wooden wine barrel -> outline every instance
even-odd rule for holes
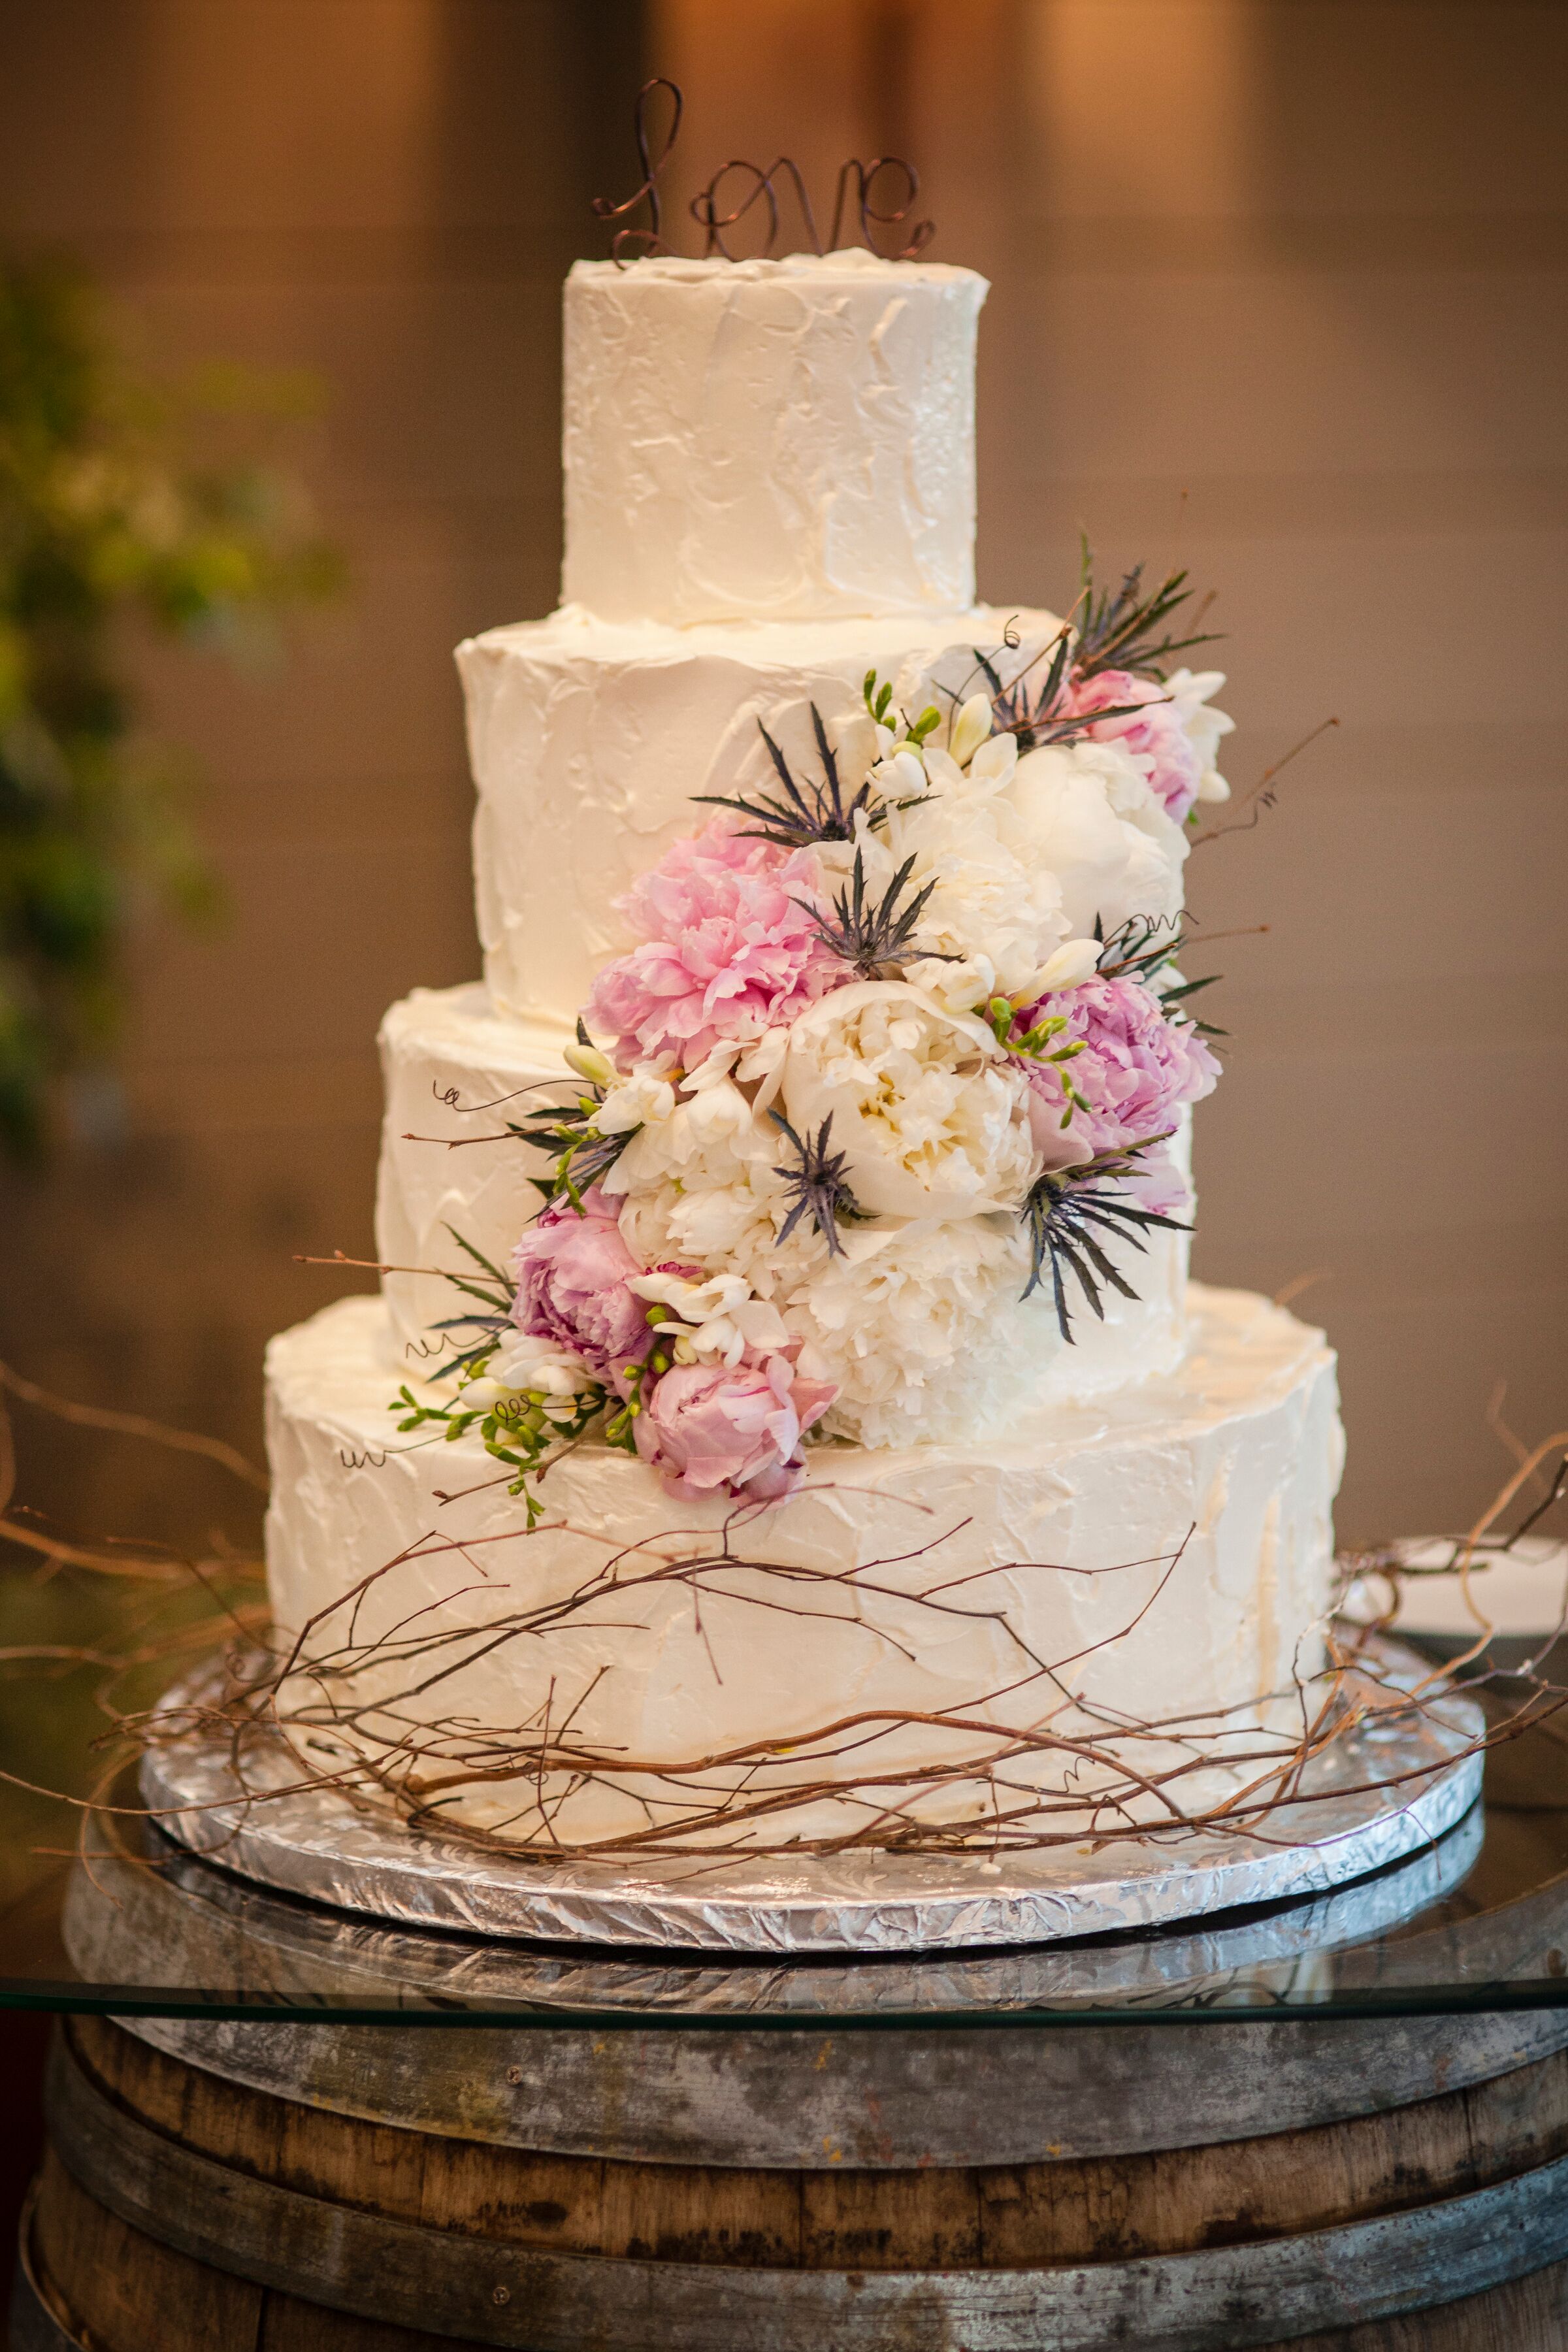
[[[1326,2083],[1345,2066],[1348,2101],[1356,2047],[1426,2052],[1407,2086],[1442,2079],[1446,2036],[1460,2079],[1489,2052],[1496,2072],[1408,2103],[1285,2130],[1263,2130],[1279,2021],[1157,2030],[1152,2096],[1173,2096],[1180,2065],[1252,2082],[1237,2094],[1242,2137],[1086,2156],[1038,2135],[1030,2161],[900,2164],[890,2142],[876,2162],[700,2164],[534,2150],[523,2146],[531,2066],[549,2074],[555,2034],[489,2030],[515,2101],[505,2133],[485,2133],[496,2102],[487,2082],[437,2130],[383,2119],[423,2052],[485,2044],[479,2032],[245,2024],[253,2053],[273,2034],[336,2037],[339,2087],[331,2107],[195,2065],[109,2021],[80,2019],[62,2028],[51,2067],[49,2152],[26,2225],[12,2352],[400,2352],[464,2344],[558,2352],[1103,2352],[1120,2346],[1184,2352],[1289,2343],[1302,2352],[1550,2352],[1568,2347],[1568,2049],[1532,2054],[1563,2031],[1559,2021],[1483,2019],[1310,2026]],[[999,2038],[1017,2053],[1037,2039],[1084,2054],[1138,2030],[1082,2027]],[[946,2033],[989,2079],[1005,2140],[1005,2049],[993,2074],[984,2035]],[[894,2042],[875,2035],[772,2038],[826,2073],[837,2042]],[[636,2032],[599,2037],[607,2067],[634,2070]],[[603,2101],[583,2130],[601,2145],[612,2129]],[[1173,2112],[1173,2143],[1191,2126]]]

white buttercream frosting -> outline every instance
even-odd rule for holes
[[[565,285],[563,443],[566,541],[563,594],[607,618],[673,622],[954,612],[972,603],[974,505],[973,368],[977,321],[987,283],[971,270],[847,252],[735,263],[664,258],[574,264]]]
[[[377,1192],[377,1249],[383,1263],[398,1270],[384,1279],[403,1371],[427,1365],[441,1339],[432,1328],[464,1304],[439,1270],[470,1274],[458,1234],[503,1269],[541,1202],[529,1174],[543,1171],[543,1160],[506,1132],[506,1120],[563,1095],[565,1026],[518,1024],[495,1013],[482,986],[419,992],[391,1008],[380,1032],[386,1108]],[[890,1238],[877,1228],[849,1233],[842,1285],[820,1294],[816,1314],[843,1314],[841,1333],[805,1321],[800,1328],[830,1348],[845,1390],[827,1427],[879,1445],[1006,1431],[1020,1412],[1039,1404],[1077,1402],[1173,1370],[1184,1349],[1187,1234],[1150,1231],[1143,1254],[1121,1253],[1138,1297],[1105,1291],[1103,1321],[1082,1307],[1074,1319],[1074,1345],[1062,1343],[1047,1286],[1022,1299],[1027,1256],[1014,1219],[1005,1221],[1013,1271],[992,1312],[954,1348],[939,1320],[937,1268],[905,1243],[893,1253],[896,1277],[907,1286],[909,1320],[895,1348],[856,1355],[856,1329],[900,1328],[897,1305],[872,1317],[868,1301],[882,1282],[877,1261]],[[690,1235],[629,1216],[630,1235],[646,1263],[690,1255]],[[1179,1164],[1186,1165],[1188,1119],[1184,1112],[1175,1149]],[[927,1258],[943,1247],[940,1226],[927,1237]]]
[[[1331,1506],[1342,1458],[1331,1355],[1320,1335],[1257,1297],[1194,1288],[1192,1351],[1161,1381],[1017,1419],[1007,1437],[962,1447],[817,1448],[803,1492],[731,1531],[732,1555],[801,1571],[789,1584],[738,1564],[706,1577],[700,1608],[687,1581],[638,1571],[719,1549],[730,1502],[671,1501],[643,1463],[601,1445],[582,1444],[546,1474],[543,1520],[534,1534],[479,1444],[400,1436],[385,1401],[405,1376],[381,1301],[348,1298],[274,1341],[268,1355],[269,1442],[276,1477],[268,1534],[270,1589],[279,1628],[319,1660],[349,1637],[348,1612],[332,1605],[361,1588],[355,1638],[369,1643],[414,1622],[426,1643],[454,1633],[444,1675],[373,1665],[353,1688],[433,1759],[454,1717],[468,1724],[459,1746],[550,1718],[597,1751],[675,1768],[758,1739],[785,1744],[854,1711],[972,1709],[983,1721],[1106,1737],[1107,1724],[1183,1721],[1216,1752],[1248,1724],[1289,1725],[1294,1679],[1315,1672],[1331,1564]],[[589,1841],[641,1828],[651,1784],[609,1772],[574,1790],[557,1774],[545,1792],[563,1840]],[[850,1778],[974,1754],[942,1729],[905,1724],[857,1750]],[[459,1790],[453,1813],[538,1834],[537,1790],[515,1781]],[[490,1643],[503,1620],[576,1593],[619,1554],[616,1588],[543,1631]],[[671,1825],[741,1780],[740,1769],[699,1772],[653,1786],[658,1819]],[[830,1834],[863,1822],[865,1807],[835,1799],[766,1818],[764,1838]],[[1075,1769],[1061,1755],[1009,1767],[1022,1786],[1063,1787]],[[774,1789],[820,1777],[821,1758],[774,1756],[764,1769]],[[945,1819],[976,1811],[976,1783],[931,1792],[924,1810]]]
[[[981,607],[947,617],[676,628],[605,622],[575,606],[542,622],[495,629],[458,647],[478,799],[474,839],[476,897],[487,980],[499,1007],[521,1018],[574,1019],[600,965],[630,943],[612,905],[679,835],[695,831],[711,813],[694,798],[768,782],[769,765],[758,722],[766,724],[804,774],[817,774],[809,705],[829,717],[859,705],[865,674],[874,669],[912,716],[930,700],[972,689],[979,675],[975,648],[996,656],[1005,678],[1015,678],[1058,634],[1060,622],[1042,611]],[[1176,828],[1167,826],[1177,863],[1185,851]]]
[[[387,1272],[383,1282],[399,1346],[412,1367],[429,1362],[442,1342],[431,1328],[464,1303],[439,1270],[474,1273],[455,1234],[503,1268],[542,1202],[530,1176],[542,1171],[542,1159],[509,1134],[507,1126],[543,1102],[561,1100],[568,1029],[521,1025],[495,1015],[482,985],[417,992],[388,1009],[379,1036],[385,1105],[376,1195],[376,1252]]]

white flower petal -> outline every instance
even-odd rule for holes
[[[948,747],[952,757],[961,768],[966,765],[992,733],[993,713],[991,697],[983,691],[967,698],[952,721]]]
[[[1091,977],[1098,968],[1101,944],[1091,939],[1077,939],[1063,943],[1039,971],[1033,984],[1034,992],[1038,995],[1076,987]]]
[[[974,755],[969,765],[969,776],[972,783],[999,788],[1007,782],[1016,766],[1018,756],[1018,738],[1009,730],[992,736]]]
[[[870,772],[870,780],[884,798],[894,801],[922,796],[928,789],[927,769],[920,758],[910,750],[903,749],[882,760]]]

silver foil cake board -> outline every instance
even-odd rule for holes
[[[266,1886],[374,1918],[491,1937],[626,1948],[761,1954],[912,1951],[1038,1944],[1155,1927],[1220,1912],[1322,1895],[1398,1862],[1447,1834],[1480,1795],[1484,1717],[1475,1702],[1452,1690],[1432,1694],[1432,1668],[1399,1644],[1373,1643],[1383,1706],[1325,1745],[1300,1775],[1301,1794],[1268,1815],[1266,1836],[1237,1831],[1168,1832],[1004,1854],[879,1853],[653,1862],[524,1856],[409,1827],[393,1812],[335,1787],[299,1790],[300,1761],[276,1732],[259,1724],[241,1734],[180,1732],[149,1749],[142,1767],[142,1795],[161,1829],[191,1850]],[[161,1705],[170,1717],[214,1705],[222,1670],[210,1664],[174,1686]],[[1419,1708],[1390,1706],[1391,1685],[1425,1690]]]

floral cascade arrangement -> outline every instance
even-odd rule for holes
[[[676,842],[618,905],[636,943],[599,973],[566,1054],[575,1091],[506,1126],[543,1158],[543,1205],[503,1269],[472,1249],[463,1310],[446,1319],[447,1402],[400,1392],[401,1428],[476,1429],[538,1515],[537,1481],[561,1447],[591,1435],[642,1456],[676,1493],[767,1505],[800,1483],[811,1439],[898,1443],[933,1402],[960,1399],[987,1348],[1011,1347],[996,1312],[1004,1301],[1036,1299],[1053,1347],[1073,1344],[1075,1313],[1104,1316],[1108,1291],[1133,1299],[1136,1261],[1153,1228],[1181,1229],[1191,1198],[1175,1146],[1183,1110],[1212,1091],[1220,1066],[1179,967],[1181,873],[1200,804],[1229,796],[1215,761],[1233,722],[1212,704],[1224,675],[1168,666],[1205,637],[1171,634],[1188,591],[1181,572],[1146,594],[1139,570],[1100,593],[1086,581],[1073,616],[1039,656],[1006,677],[1012,644],[976,654],[965,688],[911,713],[872,672],[856,709],[810,713],[815,772],[792,761],[760,720],[767,782],[714,799],[701,829]]]

